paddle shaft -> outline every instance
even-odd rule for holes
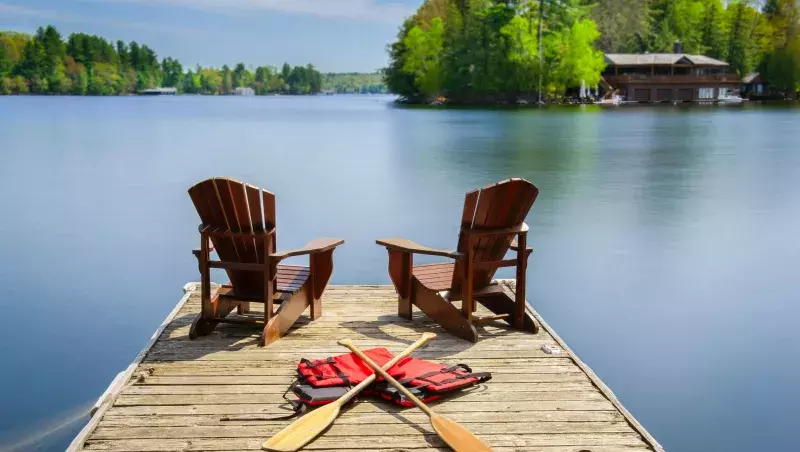
[[[434,417],[435,413],[431,409],[415,396],[406,388],[396,380],[354,345],[349,339],[339,341],[339,344],[348,348],[367,364],[378,374],[391,384],[422,410],[430,417]]]
[[[430,340],[435,339],[436,333],[424,333],[422,337],[388,362],[382,368],[376,364],[368,358],[364,359],[365,357],[361,351],[355,348],[351,349],[358,356],[379,372],[380,375],[386,378],[386,372],[403,359]],[[378,375],[374,373],[340,397],[336,402],[340,407],[344,405],[373,382],[374,382]]]

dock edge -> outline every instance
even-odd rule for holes
[[[595,387],[603,394],[624,417],[630,426],[643,437],[646,442],[653,448],[655,452],[666,452],[663,447],[633,416],[622,404],[611,389],[599,378],[589,366],[580,359],[577,355],[543,318],[532,306],[526,299],[526,306],[528,310],[536,319],[542,328],[546,330],[575,363],[587,376]],[[513,279],[497,279],[496,281],[506,286],[511,292],[515,292],[517,282]]]
[[[77,452],[82,450],[86,441],[102,419],[105,413],[114,403],[140,364],[166,328],[176,316],[200,284],[193,282],[183,285],[183,296],[153,334],[148,342],[128,367],[117,375],[109,386],[90,410],[90,418],[88,422],[66,449],[66,452]]]

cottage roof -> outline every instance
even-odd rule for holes
[[[637,66],[668,65],[685,64],[707,66],[716,66],[727,67],[728,63],[708,57],[700,55],[665,53],[650,53],[646,54],[605,54],[606,63],[619,66]]]
[[[745,84],[749,84],[754,83],[757,81],[761,81],[761,77],[759,72],[754,72],[747,75],[742,79],[742,83]]]

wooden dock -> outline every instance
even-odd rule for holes
[[[69,450],[158,451],[258,451],[263,441],[292,421],[225,421],[224,417],[284,415],[282,395],[291,381],[299,358],[316,359],[346,352],[335,340],[350,337],[362,348],[382,346],[398,353],[425,331],[434,331],[440,336],[413,356],[452,364],[467,363],[476,371],[493,372],[492,381],[434,404],[434,409],[469,428],[497,451],[643,452],[664,450],[622,406],[613,394],[537,315],[543,327],[537,335],[512,330],[500,322],[479,326],[480,340],[476,345],[453,337],[416,310],[411,323],[398,317],[395,291],[389,286],[330,286],[323,297],[323,318],[313,322],[301,319],[298,326],[281,340],[262,349],[256,346],[260,331],[229,325],[220,326],[212,335],[189,341],[189,325],[199,311],[199,290],[192,284],[186,286],[186,293],[131,366],[117,378],[97,404],[95,414],[73,442]],[[367,397],[344,411],[332,428],[303,450],[335,450],[339,452],[449,450],[432,431],[425,416],[417,408],[402,408]],[[546,354],[541,348],[545,343],[561,348],[562,354]],[[506,290],[513,290],[513,281],[506,281]]]

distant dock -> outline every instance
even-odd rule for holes
[[[160,95],[177,95],[177,88],[171,87],[164,88],[152,88],[143,90],[138,93],[141,95],[157,96]]]
[[[583,363],[536,313],[542,327],[537,334],[523,333],[497,321],[479,326],[480,340],[475,345],[452,336],[415,308],[412,322],[398,318],[396,293],[391,286],[330,286],[323,296],[323,317],[313,322],[303,317],[284,338],[264,348],[256,347],[260,331],[222,323],[211,335],[192,340],[188,339],[189,326],[200,309],[200,292],[197,284],[187,284],[185,294],[129,368],[118,376],[96,405],[94,415],[67,450],[162,451],[231,451],[260,450],[261,443],[292,421],[251,420],[223,421],[226,416],[263,416],[284,414],[282,394],[293,380],[296,364],[301,358],[320,358],[346,352],[335,341],[350,337],[360,348],[385,347],[396,354],[428,330],[439,336],[413,356],[452,364],[467,363],[477,372],[492,371],[492,381],[432,404],[435,410],[470,428],[497,452],[523,451],[562,452],[654,452],[663,450],[656,440],[629,414],[603,382]],[[432,431],[423,412],[414,408],[402,408],[366,397],[344,411],[332,427],[303,450],[337,450],[341,452],[396,451],[441,451],[450,450]],[[541,346],[553,346],[562,353],[548,355]],[[506,279],[503,290],[514,291],[514,282]]]

